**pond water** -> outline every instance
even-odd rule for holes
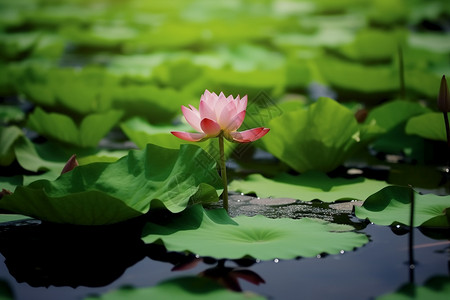
[[[0,226],[0,281],[4,281],[12,288],[16,300],[43,299],[82,299],[89,295],[102,293],[123,286],[143,287],[155,285],[161,281],[189,274],[198,274],[217,265],[217,260],[204,259],[191,269],[180,271],[172,271],[174,265],[187,262],[194,257],[182,254],[168,253],[160,247],[145,245],[133,234],[136,224],[129,224],[96,230],[43,224],[37,221],[23,221]],[[405,228],[398,229],[366,223],[351,216],[351,211],[331,209],[326,204],[310,203],[295,203],[283,205],[264,205],[256,198],[236,194],[231,196],[231,214],[241,214],[244,210],[247,214],[260,213],[275,218],[274,212],[285,213],[297,218],[320,216],[334,222],[351,224],[371,238],[369,243],[354,251],[314,258],[303,258],[292,260],[258,261],[225,261],[225,267],[250,270],[266,281],[258,286],[240,279],[241,289],[255,292],[270,299],[370,299],[396,290],[410,281],[420,284],[437,275],[449,276],[450,241],[430,238],[417,228],[413,230],[414,244],[413,250],[415,269],[409,269],[409,234]],[[288,203],[288,199],[276,200],[280,203]]]

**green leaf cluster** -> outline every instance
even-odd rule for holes
[[[173,150],[150,145],[141,151],[133,150],[126,156],[113,163],[95,163],[77,167],[72,171],[61,175],[55,181],[41,180],[36,181],[26,186],[18,186],[13,194],[5,196],[0,200],[0,208],[39,219],[53,222],[86,225],[101,225],[115,223],[139,216],[148,212],[151,208],[164,207],[173,212],[180,212],[190,203],[217,201],[217,193],[221,187],[221,180],[217,173],[215,161],[200,148],[192,145],[184,145],[178,150]]]

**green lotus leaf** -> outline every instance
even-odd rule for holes
[[[429,32],[423,33],[414,32],[410,34],[409,43],[416,48],[421,48],[429,50],[434,52],[441,53],[450,53],[450,42],[448,36],[448,34],[444,33],[433,33]]]
[[[49,107],[54,107],[59,111],[64,111],[77,117],[92,113],[108,111],[111,107],[111,94],[115,87],[119,85],[119,78],[115,75],[103,69],[90,67],[79,69],[49,67],[45,67],[38,65],[32,65],[24,68],[16,80],[17,89],[25,94],[29,100],[37,104]]]
[[[195,300],[207,299],[224,300],[243,300],[248,299],[261,300],[266,298],[247,292],[234,292],[227,289],[215,281],[211,279],[203,277],[186,276],[167,280],[160,283],[153,287],[137,288],[126,287],[106,293],[100,296],[93,296],[85,298],[84,300],[113,300],[126,299],[130,300],[153,299],[172,299]]]
[[[0,214],[0,226],[1,224],[1,223],[5,223],[9,222],[20,221],[29,219],[31,218],[23,215],[13,214]],[[1,296],[1,292],[0,294],[0,296]],[[2,298],[0,297],[0,298],[1,300]],[[1,291],[1,288],[0,290]]]
[[[0,124],[5,124],[13,122],[18,122],[23,120],[25,116],[24,112],[18,107],[10,105],[1,105],[0,108]]]
[[[146,119],[152,124],[170,121],[181,112],[180,108],[181,106],[196,103],[199,101],[199,97],[194,97],[190,94],[186,92],[181,92],[171,88],[161,88],[155,85],[146,85],[142,86],[136,85],[131,85],[123,87],[117,87],[112,96],[112,106],[116,109],[123,110],[125,113],[125,117],[140,117]]]
[[[320,98],[317,102],[304,109],[285,112],[280,116],[273,119],[265,126],[271,129],[270,134],[266,135],[260,142],[266,150],[284,162],[297,171],[301,173],[311,170],[316,170],[326,172],[333,170],[340,165],[359,148],[365,145],[375,136],[379,133],[379,127],[372,123],[365,125],[359,125],[356,120],[352,111],[333,100],[328,98]]]
[[[16,142],[23,134],[22,130],[14,125],[9,127],[0,127],[0,166],[7,166],[11,164],[15,159],[14,146]]]
[[[441,141],[447,141],[446,132],[444,118],[442,113],[427,113],[409,119],[406,125],[405,130],[407,134],[412,134],[417,135],[424,138]]]
[[[0,207],[9,211],[53,222],[86,225],[98,225],[115,223],[142,215],[152,207],[164,207],[173,212],[178,212],[184,209],[190,201],[194,203],[214,201],[218,200],[217,191],[220,192],[221,180],[217,173],[215,161],[199,147],[192,145],[184,145],[178,150],[164,148],[153,145],[148,145],[145,150],[133,150],[126,156],[113,163],[95,163],[77,167],[70,172],[64,173],[54,181],[42,180],[33,182],[27,186],[18,186],[12,195],[5,196],[0,201]]]
[[[133,141],[138,147],[142,149],[149,143],[151,143],[159,146],[173,149],[177,149],[184,144],[191,144],[200,146],[202,148],[218,161],[219,161],[220,155],[217,139],[213,138],[202,142],[188,142],[180,139],[174,136],[169,132],[174,131],[192,131],[192,128],[188,125],[183,123],[178,125],[153,125],[141,118],[136,117],[121,123],[120,127],[131,141]],[[225,153],[226,157],[229,157],[235,148],[236,144],[225,142]]]
[[[372,194],[387,186],[386,182],[362,178],[347,179],[343,178],[330,178],[324,173],[313,171],[294,176],[284,173],[277,175],[270,179],[266,178],[259,174],[253,174],[242,180],[235,180],[230,183],[229,189],[247,194],[254,193],[258,196],[264,198],[270,197],[279,198],[291,198],[305,201],[320,200],[324,202],[334,202],[340,200],[364,200]]]
[[[135,39],[138,35],[138,30],[135,28],[121,24],[94,24],[88,29],[75,26],[69,26],[65,27],[62,33],[70,38],[73,43],[85,46],[103,48],[114,48],[120,46],[124,42]]]
[[[406,284],[399,289],[395,292],[390,294],[384,295],[376,298],[376,300],[399,300],[420,299],[425,300],[429,299],[438,300],[447,300],[450,293],[450,279],[446,276],[436,276],[429,279],[421,286],[410,283]]]
[[[405,122],[411,118],[418,115],[423,114],[431,110],[418,103],[414,102],[399,100],[395,100],[383,104],[377,107],[370,111],[367,117],[366,122],[372,122],[372,120],[375,120],[379,126],[388,131]]]
[[[72,145],[80,147],[96,147],[98,143],[122,117],[123,111],[113,110],[103,113],[91,114],[85,117],[78,127],[75,123],[69,116],[57,113],[48,113],[38,107],[29,117],[27,124],[27,126],[44,136],[53,139]]]
[[[253,217],[241,216],[230,218],[224,209],[220,209],[205,211],[199,204],[190,207],[181,213],[172,217],[168,222],[163,224],[147,223],[143,229],[142,238],[146,243],[162,242],[169,251],[188,251],[198,255],[219,258],[237,259],[247,257],[264,260],[278,259],[292,259],[300,256],[305,257],[313,257],[322,253],[337,254],[341,250],[350,251],[367,243],[369,239],[363,234],[349,232],[353,227],[345,225],[330,224],[322,220],[304,218],[297,220],[285,218],[272,219],[259,215]]]
[[[436,227],[450,227],[450,196],[439,196],[431,194],[427,194],[423,195],[412,191],[412,189],[407,187],[391,186],[383,189],[367,198],[362,207],[355,207],[355,215],[362,220],[367,218],[372,222],[379,225],[391,225],[395,223],[399,223],[409,225],[410,221],[410,216],[411,198],[414,197],[414,215],[413,226]]]
[[[16,186],[21,185],[23,184],[23,180],[22,176],[18,175],[14,176],[0,176],[0,191],[4,189],[9,191],[13,191],[16,187]]]
[[[24,33],[0,33],[0,56],[3,58],[7,58],[12,60],[25,57],[29,55],[38,42],[41,34],[41,32],[26,32]]]
[[[416,116],[429,112],[430,110],[418,103],[398,100],[388,102],[377,107],[370,111],[365,123],[372,122],[376,122],[377,125],[386,130],[386,133],[378,137],[371,146],[374,150],[386,153],[405,155],[422,162],[424,158],[424,145],[422,139],[405,133],[405,125],[408,120]]]
[[[13,300],[15,299],[13,291],[6,281],[0,280],[0,299],[5,300]]]
[[[383,94],[390,95],[399,89],[398,76],[395,70],[389,65],[381,65],[369,66],[358,63],[350,62],[327,56],[323,57],[320,57],[316,62],[322,76],[331,86],[345,93],[351,92],[359,94],[363,93],[366,99],[371,99],[371,94]]]
[[[390,26],[398,24],[402,24],[406,22],[408,16],[409,10],[409,6],[407,1],[401,0],[374,0],[368,15],[370,21],[381,26]]]
[[[347,29],[338,28],[324,27],[325,28],[320,28],[312,34],[302,33],[283,33],[274,38],[274,43],[281,47],[295,47],[293,46],[303,47],[307,46],[314,47],[324,46],[333,47],[347,43],[351,42],[353,38],[352,32]]]
[[[370,29],[362,29],[356,34],[355,39],[352,43],[339,47],[340,52],[353,60],[365,62],[379,62],[390,61],[397,55],[398,47],[401,41],[401,36],[399,32],[394,31],[390,31]],[[383,47],[378,47],[378,45],[383,45]]]

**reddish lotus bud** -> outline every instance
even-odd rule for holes
[[[72,155],[65,165],[61,173],[62,174],[63,174],[72,170],[77,166],[79,165],[77,160],[76,159],[76,154]]]
[[[440,89],[437,102],[439,110],[443,112],[449,112],[450,110],[450,97],[446,79],[444,74],[441,80]]]

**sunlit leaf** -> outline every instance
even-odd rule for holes
[[[441,53],[450,53],[450,43],[448,33],[434,33],[428,32],[424,33],[420,33],[414,32],[416,33],[412,33],[409,39],[409,43],[414,47],[426,49],[434,52]]]
[[[300,175],[295,176],[283,173],[276,176],[270,179],[266,178],[259,174],[253,174],[249,176],[244,180],[235,180],[231,182],[229,186],[230,190],[241,192],[246,194],[253,193],[262,198],[272,197],[277,198],[291,198],[304,201],[319,200],[326,202],[334,202],[338,200],[364,200],[372,194],[387,186],[387,182],[373,180],[362,178],[349,179],[341,178],[331,178],[323,173],[311,171]]]
[[[316,62],[322,75],[329,84],[333,87],[340,90],[342,94],[349,93],[364,93],[365,95],[364,102],[374,97],[371,94],[377,93],[378,94],[392,95],[394,91],[399,91],[398,75],[396,69],[394,69],[389,65],[379,65],[369,66],[362,64],[337,59],[330,56],[328,57],[320,57]]]
[[[14,145],[19,138],[24,135],[21,129],[15,126],[5,127],[1,126],[0,129],[0,166],[7,166],[11,164],[15,160]]]
[[[3,123],[18,122],[23,120],[25,116],[24,112],[18,107],[10,105],[1,105],[0,108],[0,124]]]
[[[367,218],[372,222],[379,225],[391,225],[395,223],[410,225],[410,216],[411,198],[414,197],[414,215],[413,226],[436,227],[450,227],[450,196],[439,196],[431,194],[427,194],[423,195],[412,191],[412,189],[407,187],[391,186],[383,189],[367,198],[362,207],[355,207],[355,213],[358,218],[363,219]]]
[[[133,150],[125,157],[114,163],[95,163],[77,167],[70,172],[64,173],[54,181],[43,180],[35,181],[27,186],[17,187],[13,194],[3,197],[0,201],[0,207],[14,212],[53,222],[89,225],[97,225],[115,223],[144,214],[152,207],[164,207],[173,212],[178,212],[184,209],[190,200],[197,202],[214,201],[218,200],[217,192],[220,192],[221,180],[217,173],[215,161],[200,148],[192,145],[184,145],[178,150],[166,149],[149,144],[144,151]]]
[[[230,300],[251,299],[260,300],[265,298],[252,293],[245,292],[243,293],[230,291],[213,280],[203,277],[188,277],[186,276],[164,281],[152,287],[138,288],[125,287],[117,290],[106,293],[100,296],[92,296],[83,299],[88,300],[113,300],[126,299],[130,300],[151,299],[173,299],[194,300],[201,299]]]
[[[416,116],[429,112],[430,110],[418,103],[398,100],[388,102],[377,107],[370,111],[368,116],[366,122],[377,122],[375,123],[386,131],[386,133],[380,136],[373,142],[372,147],[374,150],[391,154],[405,155],[408,157],[422,161],[424,157],[424,147],[422,139],[409,135],[405,133],[405,125],[408,120]]]
[[[365,29],[360,31],[355,35],[355,40],[351,43],[338,48],[341,53],[353,60],[365,62],[388,62],[392,60],[397,56],[398,48],[404,38],[401,36],[400,32],[383,30]],[[379,45],[383,45],[383,47],[379,47]]]
[[[205,211],[201,206],[197,205],[189,208],[178,215],[174,215],[169,221],[163,224],[148,223],[144,228],[142,236],[146,243],[161,241],[169,251],[188,251],[201,256],[208,256],[219,258],[239,259],[245,257],[251,257],[262,260],[281,259],[292,259],[299,256],[312,257],[322,253],[337,254],[340,250],[350,251],[367,243],[368,239],[366,235],[348,231],[353,230],[352,226],[332,224],[319,220],[306,218],[297,220],[285,218],[277,219],[272,219],[259,215],[253,217],[241,216],[230,218],[224,209],[220,209]]]
[[[317,102],[304,109],[285,112],[280,116],[273,119],[265,126],[271,129],[270,133],[260,140],[265,149],[297,171],[302,172],[313,170],[327,172],[336,168],[358,149],[366,144],[379,133],[379,127],[372,123],[365,125],[359,125],[356,120],[352,111],[329,98],[320,98]]]
[[[444,118],[442,113],[427,113],[412,118],[408,121],[406,125],[405,130],[407,134],[412,134],[420,136],[424,138],[435,140],[443,141],[447,141],[446,132]]]
[[[2,223],[18,221],[30,219],[31,218],[23,215],[11,214],[0,214],[0,224]],[[0,289],[0,299],[4,299],[1,296],[2,296],[1,291],[1,287]]]
[[[378,106],[369,112],[366,122],[370,122],[374,119],[378,125],[387,131],[392,129],[398,125],[403,123],[412,117],[418,115],[423,114],[431,110],[418,103],[409,101],[395,100],[396,101],[391,101]]]
[[[72,145],[83,147],[95,147],[98,143],[120,119],[122,116],[122,111],[112,110],[104,113],[92,114],[89,115],[84,118],[79,126],[68,116],[57,113],[48,113],[38,107],[29,117],[27,124],[30,128],[36,131],[45,137],[53,139]]]
[[[172,88],[160,88],[155,85],[151,85],[135,86],[131,85],[129,86],[116,88],[112,96],[112,106],[117,109],[121,110],[125,112],[125,117],[140,117],[145,119],[153,124],[162,122],[166,123],[171,120],[177,115],[181,113],[181,105],[187,106],[198,102],[200,97],[194,97],[188,93],[178,91]]]

